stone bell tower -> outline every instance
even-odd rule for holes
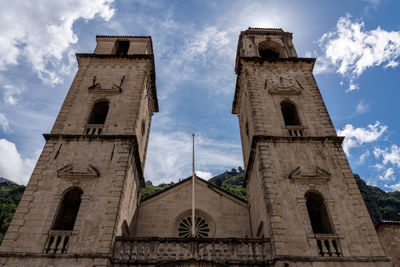
[[[97,36],[97,46],[93,54],[77,54],[78,70],[50,134],[44,134],[46,142],[36,166],[0,248],[0,263],[7,266],[106,266],[110,264],[110,256],[115,237],[129,234],[133,229],[140,188],[144,185],[143,173],[152,114],[158,110],[152,42],[150,37],[119,36]]]
[[[252,232],[253,236],[269,238],[272,246],[272,266],[389,266],[388,262],[357,186],[341,145],[343,138],[337,136],[313,75],[314,58],[299,58],[292,42],[292,34],[279,29],[268,29],[250,28],[240,33],[237,50],[236,65],[237,82],[232,112],[238,115],[244,160],[246,170],[245,185],[248,190]]]

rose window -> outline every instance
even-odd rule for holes
[[[205,219],[196,216],[195,219],[195,237],[203,237],[201,238],[209,237],[210,232],[210,228],[209,225]],[[181,237],[192,237],[192,220],[191,216],[188,216],[183,218],[183,220],[179,223],[178,228],[178,236]]]

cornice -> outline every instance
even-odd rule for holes
[[[246,188],[247,181],[251,173],[253,165],[256,152],[257,145],[262,142],[273,143],[302,143],[315,142],[332,143],[336,144],[341,145],[345,137],[339,136],[298,136],[294,137],[290,136],[277,136],[259,135],[255,135],[252,139],[250,153],[247,163],[243,185],[244,188]]]
[[[145,182],[143,174],[143,171],[140,159],[138,144],[136,135],[89,135],[67,134],[43,134],[46,141],[52,140],[65,141],[105,141],[103,140],[112,141],[118,141],[122,140],[131,142],[133,146],[133,150],[135,165],[138,173],[140,184],[143,188],[145,186]]]

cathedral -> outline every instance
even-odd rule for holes
[[[298,57],[292,41],[292,34],[281,29],[250,28],[241,32],[238,41],[235,68],[237,80],[231,112],[238,117],[245,171],[244,186],[249,194],[246,201],[199,177],[190,177],[165,190],[140,200],[140,191],[146,185],[143,177],[152,116],[159,111],[157,96],[155,64],[151,37],[139,36],[96,36],[97,45],[93,53],[77,53],[78,70],[50,133],[44,134],[45,145],[0,248],[0,266],[55,266],[59,267],[76,266],[118,267],[137,266],[254,266],[293,267],[383,267],[400,266],[400,222],[382,222],[376,229],[371,220],[341,145],[344,138],[337,135],[313,75],[313,69],[316,59]],[[191,203],[192,195],[196,196],[194,210]]]

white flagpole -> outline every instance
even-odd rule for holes
[[[195,149],[194,140],[195,135],[193,132],[192,136],[193,138],[192,157],[192,236],[195,237],[195,164],[194,147]]]

